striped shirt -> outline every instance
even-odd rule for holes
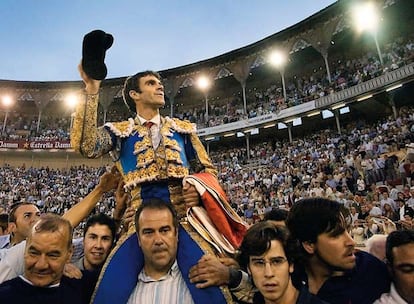
[[[176,260],[168,272],[168,273],[158,280],[155,280],[145,274],[143,269],[138,276],[138,283],[131,294],[127,303],[129,304],[142,303],[151,304],[149,303],[160,304],[193,304],[194,302],[178,267],[177,261]]]

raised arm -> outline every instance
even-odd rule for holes
[[[66,219],[70,222],[73,227],[77,227],[79,223],[89,215],[92,211],[101,198],[104,193],[111,190],[116,188],[118,184],[121,177],[119,173],[114,166],[110,172],[105,172],[100,178],[98,185],[83,199],[68,210],[62,217]]]
[[[84,71],[81,64],[79,64],[78,69],[85,84],[85,89],[81,95],[75,110],[75,114],[70,136],[72,148],[89,158],[96,158],[105,154],[111,150],[113,146],[112,138],[109,132],[104,127],[97,129],[97,112],[99,96],[99,92],[101,81],[90,78]]]

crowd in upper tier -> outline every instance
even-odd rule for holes
[[[244,114],[242,97],[230,97],[209,103],[209,114],[207,126],[205,119],[205,106],[204,101],[192,108],[184,107],[179,109],[174,113],[176,117],[189,120],[197,124],[198,128],[210,127],[271,113],[275,113],[285,108],[295,106],[347,88],[378,76],[382,74],[413,62],[414,56],[414,44],[412,40],[398,39],[385,47],[383,55],[384,65],[380,64],[377,54],[370,52],[358,58],[331,58],[331,82],[328,81],[325,70],[315,67],[307,74],[286,78],[286,89],[287,101],[284,100],[281,84],[272,84],[266,88],[259,88],[247,93],[247,115]],[[68,140],[71,121],[71,117],[58,117],[47,115],[42,116],[38,127],[38,112],[30,115],[24,115],[16,111],[11,111],[8,115],[5,129],[1,137],[5,139],[58,140]],[[116,111],[108,111],[107,121],[119,121],[126,118]],[[0,130],[3,130],[3,119],[0,123]]]

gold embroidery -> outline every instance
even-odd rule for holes
[[[134,120],[131,118],[129,118],[128,121],[116,122],[110,123],[106,123],[105,126],[109,127],[109,128],[116,136],[123,137],[127,137],[131,134],[135,127]]]
[[[145,167],[149,164],[155,162],[155,153],[153,149],[149,149],[141,153],[140,152],[137,156],[137,168]]]
[[[187,120],[181,120],[176,118],[170,119],[171,118],[166,118],[166,120],[170,123],[172,128],[180,133],[187,134],[195,134],[197,130],[196,129],[196,125]]]
[[[136,141],[134,145],[134,154],[135,154],[142,153],[140,152],[147,150],[150,146],[151,148],[152,144],[151,140],[148,136],[144,136],[141,141]]]
[[[111,150],[112,146],[112,140],[108,132],[101,128],[97,129],[97,110],[99,94],[93,95],[87,94],[89,95],[83,95],[76,107],[75,114],[71,131],[71,142],[72,148],[89,158],[96,158],[105,154]]]
[[[215,176],[217,176],[217,170],[213,165],[207,153],[198,136],[194,134],[191,134],[190,137],[191,142],[196,152],[197,156],[197,164],[194,172],[198,172],[202,171],[210,173],[214,175]]]
[[[168,150],[166,150],[166,158],[168,162],[175,162],[179,164],[181,164],[183,163],[180,157],[180,153],[176,151]]]
[[[167,171],[169,177],[178,178],[182,178],[187,175],[189,174],[189,173],[188,169],[182,166],[178,166],[170,163],[169,162]]]
[[[172,150],[178,151],[180,152],[182,150],[178,143],[175,139],[170,139],[172,138],[165,137],[164,140],[164,146]]]

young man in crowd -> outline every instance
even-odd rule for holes
[[[84,256],[75,263],[75,266],[81,270],[96,271],[100,271],[116,240],[116,228],[115,221],[110,217],[105,214],[102,213],[92,216],[88,219],[84,228],[83,246],[84,248]]]
[[[386,241],[386,251],[387,265],[391,275],[392,279],[391,289],[389,293],[384,294],[373,304],[409,304],[414,303],[414,230],[402,230],[400,231],[395,231],[389,234]]]
[[[300,244],[301,253],[295,266],[293,281],[296,286],[306,285],[310,292],[329,303],[344,304],[352,303],[365,304],[370,304],[383,293],[388,291],[390,286],[390,279],[385,264],[371,255],[362,251],[355,252],[355,243],[348,231],[350,222],[341,205],[337,202],[322,198],[301,199],[291,207],[287,221],[287,226],[292,238]]]
[[[289,246],[287,231],[282,227],[274,225],[272,222],[260,222],[250,227],[239,249],[238,261],[240,265],[241,269],[248,272],[254,285],[258,291],[254,294],[253,303],[294,304],[319,304],[326,303],[308,292],[307,288],[303,286],[299,290],[293,285],[291,277],[294,267],[292,249],[295,250],[294,247]]]
[[[40,211],[35,204],[31,203],[23,202],[25,203],[17,203],[11,207],[8,220],[9,224],[8,229],[10,234],[8,240],[3,243],[1,249],[9,248],[17,244],[26,239],[29,232],[34,223],[39,219],[40,215]]]
[[[50,214],[45,214],[41,218],[31,229],[26,242],[24,257],[24,274],[13,279],[0,284],[0,303],[9,303],[30,304],[35,303],[50,304],[59,303],[63,304],[68,303],[88,303],[93,290],[97,277],[83,276],[82,280],[72,279],[63,276],[63,271],[65,264],[69,262],[72,254],[72,238],[73,230],[70,222],[56,215]]]

